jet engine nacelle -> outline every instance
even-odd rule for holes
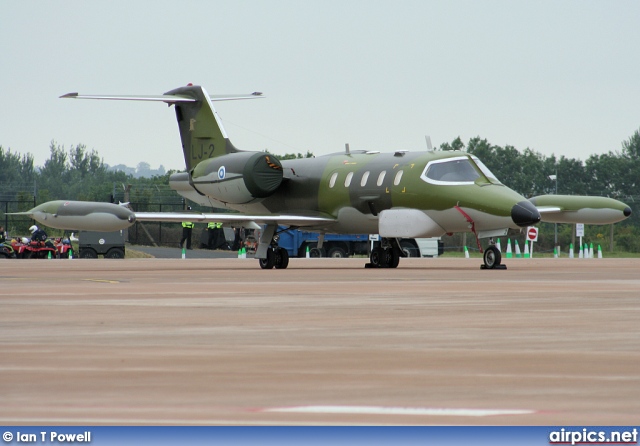
[[[273,194],[283,181],[283,169],[279,160],[272,155],[261,152],[236,152],[203,161],[193,169],[191,176],[191,183],[197,191],[224,203],[239,204],[246,204],[259,201]]]

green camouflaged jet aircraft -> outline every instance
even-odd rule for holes
[[[229,225],[250,227],[265,224],[256,255],[262,268],[287,268],[288,254],[273,241],[278,225],[301,227],[322,233],[378,233],[382,241],[372,250],[369,267],[396,268],[403,253],[397,241],[401,238],[435,237],[458,232],[472,232],[479,238],[490,238],[490,244],[484,251],[484,268],[500,267],[501,254],[491,241],[493,237],[504,236],[509,228],[523,228],[543,221],[606,224],[622,220],[630,215],[631,209],[624,203],[604,197],[572,197],[548,195],[528,200],[501,183],[477,157],[461,152],[414,152],[398,151],[390,153],[359,151],[337,153],[314,158],[280,161],[275,156],[261,152],[238,150],[229,139],[212,102],[218,100],[261,98],[261,93],[246,95],[211,96],[201,87],[190,84],[158,96],[84,95],[69,93],[62,98],[161,101],[175,107],[187,172],[171,175],[170,186],[184,197],[202,205],[235,210],[238,214],[158,213],[138,213],[118,219],[124,225],[131,225],[132,221],[220,221]],[[49,213],[49,223],[56,217]]]

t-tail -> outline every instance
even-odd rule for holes
[[[173,174],[170,179],[170,186],[182,196],[199,204],[216,207],[222,207],[230,205],[244,205],[260,201],[272,195],[280,186],[283,181],[283,167],[277,158],[264,152],[239,151],[231,142],[213,105],[214,101],[262,98],[262,93],[256,92],[246,95],[228,95],[210,96],[203,87],[190,84],[184,87],[177,88],[162,95],[149,96],[105,95],[83,95],[76,93],[65,94],[62,98],[150,101],[164,102],[175,108],[187,172]]]
[[[196,165],[204,160],[239,151],[230,141],[212,102],[217,101],[261,98],[263,94],[259,92],[243,95],[209,95],[202,86],[189,85],[172,90],[162,95],[84,95],[77,93],[70,93],[60,97],[65,98],[148,101],[160,101],[174,106],[179,129],[186,168],[188,172],[192,172]]]

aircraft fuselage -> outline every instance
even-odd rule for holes
[[[398,152],[392,153],[357,152],[281,161],[285,179],[273,194],[263,199],[237,204],[223,201],[224,196],[200,196],[199,203],[219,207],[224,207],[248,214],[270,214],[287,213],[335,218],[335,222],[322,224],[314,228],[318,231],[348,233],[379,233],[380,216],[405,209],[418,210],[432,221],[426,227],[415,231],[436,235],[447,233],[471,231],[472,227],[479,232],[516,228],[526,224],[513,222],[512,210],[517,203],[526,202],[525,198],[503,185],[475,158],[461,152]],[[183,175],[181,183],[174,178],[173,187],[188,198],[194,200],[194,189],[185,186],[186,174],[177,174]],[[531,205],[532,225],[540,219]],[[212,178],[212,183],[223,183],[225,179]],[[201,181],[196,187],[201,191],[206,189]],[[192,177],[191,182],[198,182],[198,177]]]

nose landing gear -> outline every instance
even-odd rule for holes
[[[481,269],[507,269],[506,265],[501,265],[501,254],[497,247],[493,244],[493,240],[491,240],[491,244],[485,249],[483,255],[483,259],[484,263],[481,265]]]

